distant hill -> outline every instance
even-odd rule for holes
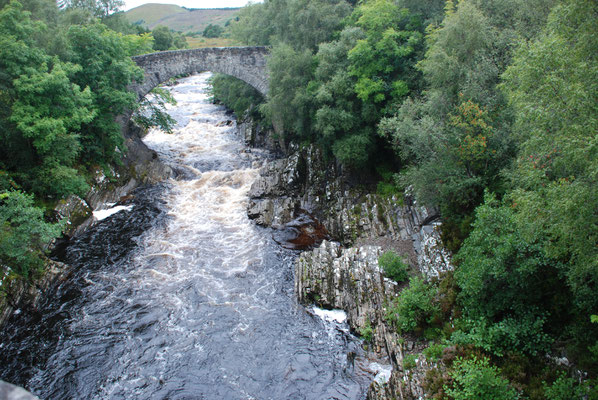
[[[176,31],[187,32],[202,32],[205,27],[209,24],[223,25],[229,20],[235,18],[238,14],[240,8],[202,9],[189,9],[173,5],[152,3],[148,3],[126,11],[125,15],[128,20],[133,23],[140,23],[147,28],[152,29],[159,25],[164,25]]]

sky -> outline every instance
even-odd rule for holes
[[[125,0],[125,7],[122,9],[125,11],[143,4],[148,3],[177,4],[177,5],[189,8],[214,8],[237,7],[241,7],[245,5],[250,1],[246,0],[152,0]]]

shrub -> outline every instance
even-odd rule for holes
[[[442,344],[438,343],[439,344],[433,344],[428,347],[422,351],[424,355],[429,361],[438,361],[442,357],[443,351],[446,346]]]
[[[403,366],[405,370],[407,370],[412,369],[416,367],[416,355],[412,354],[407,354],[403,359]]]
[[[584,387],[577,384],[576,380],[567,376],[563,373],[550,385],[544,384],[545,396],[547,400],[578,400],[586,398],[587,393]]]
[[[378,260],[379,265],[383,270],[386,276],[395,281],[400,282],[407,280],[408,276],[408,266],[402,259],[402,258],[392,251],[387,251],[380,256]]]
[[[7,191],[0,194],[0,264],[7,266],[15,273],[24,278],[28,278],[43,267],[44,261],[44,246],[60,234],[63,223],[51,224],[44,221],[43,210],[33,205],[33,197],[18,191]]]
[[[367,342],[371,342],[373,338],[373,329],[371,325],[371,323],[369,319],[367,319],[364,326],[360,328],[359,333],[362,338]]]
[[[468,360],[460,358],[455,361],[449,375],[453,380],[451,387],[445,386],[444,388],[447,395],[454,400],[476,400],[480,399],[489,400],[511,400],[519,398],[518,394],[509,384],[507,380],[500,376],[500,370],[494,366],[489,365],[488,359],[484,358],[479,359],[475,357]]]
[[[422,327],[425,323],[430,323],[435,316],[439,313],[439,309],[438,305],[434,303],[435,291],[434,287],[424,282],[422,278],[410,278],[409,287],[403,290],[395,300],[388,311],[386,318],[400,333],[410,332]]]

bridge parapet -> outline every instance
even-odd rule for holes
[[[268,91],[268,80],[266,64],[266,58],[269,54],[269,49],[265,47],[222,47],[218,48],[207,48],[167,51],[132,57],[133,61],[146,72],[144,82],[137,84],[133,84],[131,88],[137,93],[140,98],[144,96],[155,87],[175,76],[199,73],[203,71],[210,71],[230,75],[242,80],[252,86],[265,96]]]

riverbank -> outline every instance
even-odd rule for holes
[[[123,157],[121,165],[112,166],[107,174],[100,167],[95,171],[91,188],[84,198],[73,195],[58,202],[55,208],[56,217],[67,221],[67,227],[64,233],[66,239],[81,233],[97,220],[93,212],[104,211],[112,207],[119,206],[135,188],[145,184],[154,184],[170,177],[174,172],[159,159],[157,153],[146,146],[142,140],[144,133],[142,129],[123,115],[117,118],[124,138],[127,150]],[[54,283],[67,277],[70,266],[50,260],[45,270],[30,282],[11,276],[6,270],[0,280],[2,291],[0,298],[0,330],[14,312],[25,312],[36,309],[39,302]],[[56,242],[49,245],[51,249],[55,247]]]
[[[250,190],[251,201],[248,206],[248,215],[258,225],[273,228],[290,242],[311,233],[307,248],[297,259],[295,265],[295,292],[300,303],[330,309],[341,309],[347,313],[347,321],[353,332],[365,338],[364,345],[374,357],[385,359],[392,365],[391,377],[381,377],[373,382],[368,393],[368,399],[415,399],[424,397],[424,380],[426,372],[435,365],[419,353],[427,346],[425,341],[398,335],[386,320],[386,308],[405,286],[386,278],[378,265],[378,257],[385,251],[391,250],[408,260],[411,275],[431,279],[452,269],[449,253],[441,246],[438,213],[434,210],[418,206],[410,196],[381,196],[362,184],[365,180],[344,172],[337,164],[325,162],[319,150],[314,145],[299,149],[292,149],[287,157],[273,161],[260,170],[260,176]],[[248,144],[254,144],[256,136],[264,144],[266,132],[247,129],[244,133]],[[317,236],[315,226],[325,233]]]

